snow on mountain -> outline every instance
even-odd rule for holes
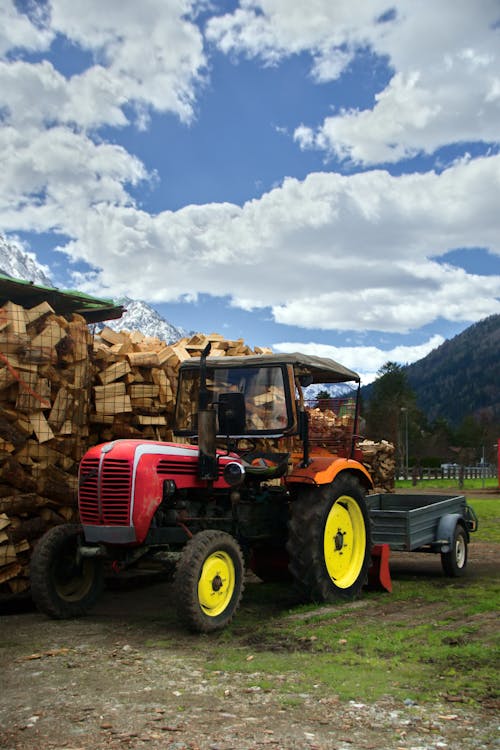
[[[351,397],[355,398],[356,394],[356,388],[353,384],[345,383],[343,384],[314,384],[304,389],[304,397],[309,405],[316,401],[320,393],[328,393],[328,398],[344,398]]]
[[[106,325],[115,330],[139,331],[145,335],[159,338],[167,343],[176,342],[188,333],[184,329],[175,327],[167,321],[155,310],[145,302],[125,298],[115,301],[116,304],[121,304],[126,310],[121,319],[106,322]],[[19,242],[12,239],[8,240],[0,234],[0,273],[24,281],[30,281],[37,285],[53,287],[49,269],[38,262],[34,254],[25,250]]]
[[[50,278],[50,273],[49,269],[38,262],[34,254],[26,251],[18,241],[11,239],[8,240],[0,234],[0,273],[14,278],[32,282],[37,285],[53,287],[53,283]]]
[[[176,341],[189,334],[184,329],[176,327],[167,321],[153,308],[145,302],[122,297],[121,299],[114,300],[115,304],[119,304],[123,306],[126,311],[120,319],[106,322],[106,325],[116,331],[126,330],[131,331],[138,331],[147,336],[155,337],[168,344]]]

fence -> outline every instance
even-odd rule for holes
[[[458,465],[444,468],[438,467],[414,467],[409,469],[407,475],[402,471],[400,478],[420,481],[425,480],[447,479],[460,481],[466,479],[484,479],[495,478],[498,476],[497,467],[493,465],[477,466],[462,466]]]

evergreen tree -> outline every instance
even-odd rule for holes
[[[416,407],[415,395],[408,382],[405,370],[402,366],[394,362],[387,361],[377,373],[377,379],[373,385],[366,413],[366,432],[368,437],[376,441],[384,439],[393,443],[397,448],[401,466],[409,462],[406,452],[409,436],[419,432],[421,417]]]

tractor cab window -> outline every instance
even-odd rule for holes
[[[209,395],[208,402],[214,404],[217,411],[220,394],[239,393],[243,395],[245,406],[245,436],[280,434],[290,429],[292,416],[288,407],[290,395],[285,384],[285,369],[274,366],[213,368],[207,363],[206,387]],[[199,399],[200,377],[199,369],[189,368],[180,371],[179,389],[176,410],[176,432],[180,434],[196,434],[196,421]],[[225,436],[219,425],[218,435]]]

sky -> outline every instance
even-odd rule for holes
[[[0,0],[0,232],[36,256],[57,286],[114,298],[125,296],[150,302],[172,324],[283,351],[297,350],[331,357],[360,373],[367,384],[386,361],[410,364],[475,322],[500,310],[500,0],[371,0],[105,0]]]

